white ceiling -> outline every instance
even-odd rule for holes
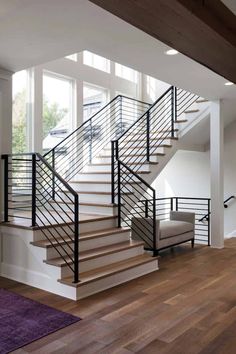
[[[111,59],[132,67],[140,71],[193,92],[210,99],[226,98],[231,99],[236,98],[236,86],[224,86],[225,79],[185,56],[181,54],[174,56],[167,56],[163,53],[168,47],[159,41],[86,0],[0,0],[0,67],[13,71],[16,71],[46,62],[77,52],[87,49]]]

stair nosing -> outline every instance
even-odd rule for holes
[[[94,235],[89,233],[90,232],[80,234],[79,238],[79,242],[83,242],[89,240],[91,240],[96,238],[100,238],[106,237],[117,234],[121,233],[130,232],[131,229],[129,228],[114,228],[114,230],[110,229],[110,231],[106,232],[105,231],[106,229],[103,230],[103,232],[95,234]],[[52,239],[53,245],[46,239],[45,240],[33,241],[30,242],[33,246],[43,248],[45,249],[52,248],[58,244]],[[69,240],[65,242],[65,241],[60,242],[60,246],[65,244],[68,243],[73,243],[73,240],[67,239]],[[50,243],[45,245],[39,243],[41,242],[39,241],[45,241]]]
[[[103,248],[108,247],[106,248],[108,249],[103,252],[86,256],[83,259],[83,253],[85,253],[89,251],[84,251],[80,253],[80,255],[79,262],[82,263],[91,260],[99,258],[105,256],[121,252],[127,250],[135,248],[137,248],[144,245],[144,242],[140,241],[133,241],[133,245],[130,241],[126,241],[124,242],[107,246],[100,248]],[[55,264],[54,265],[53,260],[57,259],[61,259],[64,260],[60,257],[56,258],[54,258],[50,260],[44,260],[43,262],[49,265],[51,265],[60,268],[66,267],[71,264],[72,264],[72,261],[65,262],[61,264]],[[118,246],[113,249],[108,250],[114,246]],[[93,250],[99,250],[99,248],[97,248]]]
[[[71,277],[66,277],[62,279],[58,279],[58,283],[59,282],[65,285],[70,286],[77,288],[102,279],[125,271],[142,265],[147,263],[156,262],[158,258],[156,257],[145,257],[144,259],[144,255],[140,255],[142,256],[136,256],[129,259],[132,260],[136,259],[138,261],[137,262],[122,268],[114,270],[110,269],[110,272],[106,273],[107,274],[102,274],[99,276],[82,281],[76,284],[65,281],[69,278],[71,279]],[[127,260],[125,263],[123,260],[124,265],[128,263]],[[116,263],[114,263],[113,265],[113,269],[114,267]],[[102,267],[99,269],[103,269],[106,267]],[[83,276],[84,272],[80,274]],[[122,262],[116,262],[121,264]],[[139,258],[141,260],[138,262]],[[158,266],[157,269],[158,271]]]

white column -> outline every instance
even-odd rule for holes
[[[0,70],[0,156],[3,154],[8,154],[12,152],[12,73]],[[0,221],[3,217],[3,163],[0,159]]]
[[[210,129],[210,153],[211,175],[211,216],[210,220],[211,232],[211,243],[212,247],[217,248],[224,248],[224,208],[223,204],[224,198],[224,193],[223,189],[224,177],[223,149],[223,137],[224,127],[222,111],[222,106],[220,101],[212,101],[211,104]]]
[[[31,108],[32,108],[30,117],[32,121],[31,124],[31,129],[30,150],[33,152],[42,152],[43,132],[43,71],[41,67],[34,67],[31,80],[31,91],[32,89],[31,96],[32,104]]]

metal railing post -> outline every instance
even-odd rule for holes
[[[210,199],[208,199],[208,221],[207,219],[208,225],[208,246],[212,245],[211,244],[210,235]]]
[[[9,159],[8,155],[4,155],[3,157],[4,161],[4,221],[7,222],[8,222],[8,195],[9,191],[8,174],[8,165]]]
[[[116,154],[115,149],[115,143],[113,140],[111,143],[111,180],[112,186],[111,184],[112,192],[112,204],[116,203],[115,202],[115,152]]]
[[[174,120],[176,123],[177,117],[177,108],[178,110],[177,105],[177,87],[174,87]]]
[[[171,137],[174,137],[174,125],[176,120],[176,116],[175,112],[176,108],[176,99],[175,95],[176,91],[175,92],[175,87],[172,87],[171,94]]]
[[[147,160],[149,163],[150,159],[150,112],[148,109],[147,114],[146,129],[146,138],[147,150],[146,148],[147,154]]]
[[[157,255],[156,254],[157,249],[156,238],[156,193],[154,189],[153,194],[153,256]]]
[[[118,179],[117,183],[118,191],[118,227],[121,227],[121,184],[120,177],[121,179],[120,168],[120,162],[118,159],[117,165],[118,163],[117,167],[118,171],[118,177],[117,175]]]
[[[31,221],[32,227],[36,226],[36,154],[32,154],[32,198],[31,215]]]
[[[171,197],[170,200],[170,210],[173,211],[173,197]]]
[[[178,211],[178,203],[179,199],[180,198],[176,197],[176,211]]]
[[[79,282],[79,206],[78,195],[75,195],[74,198],[74,281],[72,282],[77,283]]]
[[[148,201],[146,198],[145,203],[145,218],[148,218]]]
[[[90,119],[89,127],[90,131],[90,135],[89,150],[89,163],[91,163],[92,159],[92,147],[93,135],[92,126],[92,122]]]
[[[124,133],[123,132],[122,125],[122,96],[120,96],[120,118],[119,116],[120,120],[119,124],[120,128],[120,134]]]
[[[55,176],[52,172],[52,199],[55,200]],[[54,171],[55,169],[55,149],[53,149],[52,152],[52,167]]]

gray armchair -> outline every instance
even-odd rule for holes
[[[159,250],[173,246],[184,242],[191,241],[193,248],[194,246],[195,220],[195,213],[176,211],[170,211],[170,220],[161,221],[157,219],[156,222],[156,244],[157,250]],[[150,230],[150,218],[135,218],[135,216],[132,220],[132,238],[135,239],[144,240],[146,248],[150,248],[150,237],[148,240],[145,230]]]

